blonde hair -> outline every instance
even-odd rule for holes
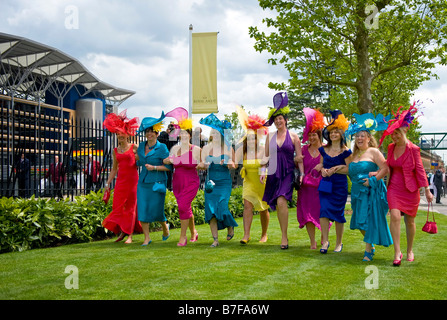
[[[374,136],[368,131],[359,131],[356,135],[359,133],[365,133],[370,140],[368,144],[368,147],[378,148],[378,144]],[[354,157],[359,152],[359,148],[358,148],[356,143],[354,143],[353,153]]]

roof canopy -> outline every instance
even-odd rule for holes
[[[119,105],[136,92],[115,87],[99,80],[76,59],[56,49],[25,38],[0,33],[0,89],[9,95],[20,96],[30,99],[43,99],[47,90],[57,97],[62,98],[73,88],[77,89],[81,97],[91,93],[113,105]],[[83,86],[86,90],[79,90],[79,86]]]

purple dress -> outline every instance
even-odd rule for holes
[[[317,228],[321,230],[320,225],[320,206],[318,186],[314,187],[302,184],[300,189],[298,193],[297,204],[297,219],[299,223],[299,228],[303,228],[308,222],[313,223]],[[304,156],[303,160],[304,172],[305,176],[311,174],[311,172],[320,162],[320,152],[314,159],[308,150],[310,146],[306,145],[302,148],[303,157]],[[321,180],[321,174],[314,171],[314,176],[319,176]]]
[[[285,197],[288,201],[292,201],[293,189],[293,185],[292,185],[294,176],[293,173],[295,167],[294,156],[295,149],[292,140],[288,131],[287,131],[285,140],[282,146],[280,147],[276,144],[277,133],[274,134],[269,144],[269,152],[270,158],[268,166],[268,173],[263,200],[274,210],[276,210],[277,198],[281,196]]]

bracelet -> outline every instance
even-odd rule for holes
[[[107,183],[106,182],[105,187],[109,187],[109,183]]]

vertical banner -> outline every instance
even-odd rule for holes
[[[192,87],[192,113],[197,114],[218,113],[217,96],[217,32],[213,32],[209,33],[192,33],[192,73],[191,77]]]

